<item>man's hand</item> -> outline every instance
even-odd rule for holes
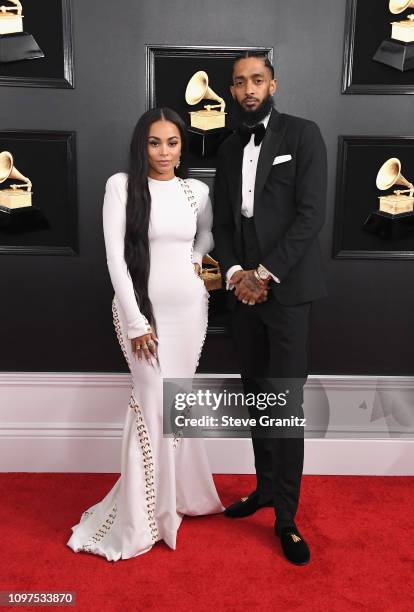
[[[229,281],[230,288],[238,284],[238,282],[242,279],[244,272],[244,270],[237,270],[237,271],[233,273]]]
[[[254,270],[241,270],[234,273],[229,281],[230,285],[235,286],[235,294],[239,301],[252,305],[266,301],[268,294],[268,280],[265,281],[257,279],[254,274]]]

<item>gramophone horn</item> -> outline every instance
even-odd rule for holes
[[[187,85],[185,96],[186,102],[191,105],[199,103],[202,99],[215,100],[223,104],[225,101],[208,86],[208,74],[204,71],[197,71],[191,78]]]
[[[14,163],[12,154],[8,151],[4,151],[0,153],[0,183],[1,183],[8,179],[12,179],[19,180],[25,183],[29,192],[32,184],[29,178],[26,177],[22,174],[14,167]]]
[[[389,189],[396,184],[405,186],[412,189],[412,185],[401,173],[401,161],[397,158],[389,158],[381,167],[376,178],[376,185],[378,189],[385,190]]]
[[[410,8],[414,8],[414,0],[390,0],[389,5],[389,9],[391,13],[395,14],[399,14],[403,12],[407,9]]]
[[[1,183],[8,179],[13,168],[13,158],[11,154],[7,151],[0,152],[0,183]]]

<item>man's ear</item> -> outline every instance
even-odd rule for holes
[[[234,86],[232,85],[230,85],[230,91],[233,98],[234,99],[235,99]]]
[[[270,90],[272,96],[276,91],[277,89],[277,81],[276,79],[272,79],[270,85]]]

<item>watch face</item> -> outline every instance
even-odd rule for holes
[[[258,273],[260,277],[262,280],[266,280],[270,275],[267,270],[266,271],[263,267],[259,266],[258,271]]]

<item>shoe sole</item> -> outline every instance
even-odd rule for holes
[[[299,566],[304,566],[310,563],[310,557],[307,561],[301,562],[297,562],[289,560],[284,554],[284,558],[290,563]]]

